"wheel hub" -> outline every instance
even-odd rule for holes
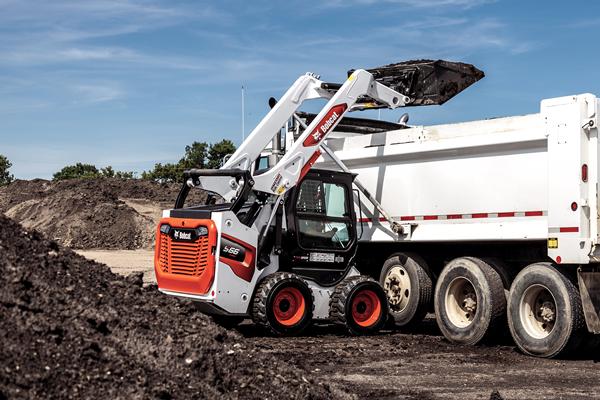
[[[389,303],[392,310],[398,312],[403,310],[408,305],[411,286],[410,279],[406,270],[401,266],[394,266],[389,271],[384,281],[384,289],[388,298]]]
[[[477,301],[476,296],[474,292],[467,292],[462,303],[463,305],[463,309],[468,312],[473,313],[476,311],[477,305]]]
[[[351,316],[355,323],[363,327],[369,327],[378,322],[381,315],[382,309],[381,303],[376,293],[369,289],[365,289],[356,293],[351,302]]]
[[[555,318],[555,307],[553,303],[549,301],[543,301],[541,308],[540,306],[539,317],[541,318],[546,322],[554,322]]]
[[[519,312],[521,323],[527,334],[536,339],[543,339],[549,336],[553,329],[556,322],[556,303],[550,291],[544,286],[540,284],[535,284],[528,287],[524,292],[519,304]]]
[[[445,310],[450,322],[456,326],[462,328],[469,326],[473,322],[477,309],[477,296],[473,285],[470,280],[464,277],[458,277],[451,281],[445,295]]]
[[[274,299],[272,308],[274,316],[277,322],[285,326],[292,326],[301,321],[301,320],[305,313],[305,300],[301,292],[297,288],[291,287],[285,287],[276,294]]]

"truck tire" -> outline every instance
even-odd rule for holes
[[[379,284],[374,280],[366,276],[354,276],[345,279],[336,286],[330,300],[330,319],[335,323],[345,326],[352,335],[366,335],[375,333],[382,329],[386,323],[388,318],[388,303],[385,293]]]
[[[312,292],[304,280],[294,274],[289,273],[277,272],[264,279],[257,287],[252,304],[251,315],[255,324],[262,327],[271,333],[277,335],[285,336],[298,335],[309,326],[312,320],[314,300]]]
[[[436,321],[445,338],[454,343],[473,345],[491,337],[506,319],[506,299],[502,280],[497,271],[480,259],[471,257],[462,257],[453,260],[445,266],[438,279],[435,291],[434,301]]]
[[[518,274],[511,286],[507,310],[510,332],[516,344],[524,353],[536,356],[550,358],[568,354],[576,351],[586,333],[585,324],[580,295],[574,283],[551,263],[547,262],[542,262],[529,265]]]
[[[380,277],[380,283],[384,290],[388,299],[391,319],[399,326],[405,326],[422,321],[429,309],[432,301],[433,285],[428,266],[422,258],[412,253],[397,253],[388,258],[383,265]]]

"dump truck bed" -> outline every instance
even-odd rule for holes
[[[470,241],[549,240],[549,256],[562,262],[585,263],[596,260],[594,252],[597,241],[597,213],[596,198],[598,142],[595,135],[589,135],[589,123],[594,126],[598,101],[594,95],[579,95],[541,101],[541,113],[529,115],[443,125],[417,127],[365,135],[352,135],[328,140],[327,144],[352,172],[357,173],[360,180],[391,215],[393,220],[401,222],[405,233],[399,236],[392,232],[368,201],[356,199],[359,222],[363,227],[361,241]],[[335,169],[335,165],[322,158],[318,167]]]

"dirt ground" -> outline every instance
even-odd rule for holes
[[[189,303],[167,296],[159,295],[155,285],[143,287],[141,274],[130,274],[127,278],[114,274],[106,266],[86,259],[33,231],[28,231],[0,214],[0,382],[0,399],[276,399],[352,399],[349,395],[305,370],[291,365],[284,359],[258,348],[235,331],[228,331],[216,325]]]
[[[596,399],[600,390],[600,355],[591,351],[579,360],[548,360],[529,357],[519,353],[506,337],[506,343],[493,346],[463,347],[451,344],[444,339],[431,314],[421,326],[412,330],[389,330],[373,337],[351,337],[338,327],[330,325],[313,327],[306,335],[294,338],[266,337],[247,320],[237,330],[263,352],[287,359],[289,363],[312,372],[321,379],[336,383],[361,399],[489,399],[494,392],[494,399]],[[147,282],[153,281],[152,253],[148,251],[103,251],[81,253],[98,261],[106,263],[116,272],[127,274],[136,271],[143,271]]]
[[[0,241],[1,263],[6,270],[0,278],[7,281],[0,294],[0,317],[3,325],[0,350],[0,377],[10,384],[8,392],[0,390],[0,399],[33,397],[53,379],[59,379],[53,388],[57,397],[65,397],[60,385],[60,373],[71,373],[78,385],[69,388],[93,397],[93,386],[109,390],[115,383],[115,371],[128,380],[129,398],[170,398],[187,398],[188,389],[176,389],[189,373],[197,378],[204,397],[219,396],[210,386],[220,391],[251,384],[254,398],[273,398],[273,392],[284,398],[277,386],[285,385],[286,379],[307,378],[318,389],[310,391],[302,384],[287,394],[299,398],[307,394],[316,398],[402,399],[596,399],[600,390],[600,359],[598,347],[575,360],[547,360],[524,356],[517,351],[509,338],[493,346],[461,347],[448,343],[440,333],[432,316],[414,330],[388,330],[371,337],[350,337],[337,326],[315,326],[299,338],[266,337],[247,320],[234,331],[225,331],[214,326],[191,307],[178,306],[180,302],[159,293],[154,285],[152,234],[161,208],[171,205],[179,187],[145,183],[104,180],[57,183],[30,181],[11,185],[0,192],[0,210],[28,227],[40,229],[49,237],[79,249],[79,254],[109,266],[114,273],[129,276],[130,282],[114,278],[106,269],[51,246],[34,234],[24,233],[16,248],[12,236],[5,236],[11,247]],[[42,306],[36,304],[36,286],[44,288],[50,275],[35,276],[36,268],[65,268],[79,284],[75,286],[61,282],[41,291]],[[83,358],[90,382],[78,381],[77,370],[50,367],[57,356],[61,363],[78,363]],[[190,354],[200,359],[192,362],[191,371],[169,361],[173,350],[180,361]],[[221,352],[237,351],[236,343],[245,351],[235,363],[224,360]],[[25,348],[30,362],[17,363]],[[33,253],[27,238],[32,240],[42,254]],[[79,317],[85,302],[93,311]],[[101,296],[101,301],[80,292],[86,290]],[[83,302],[70,310],[73,295]],[[231,397],[245,398],[243,386]],[[207,334],[224,342],[217,344],[204,338]],[[207,367],[210,372],[211,383],[203,377]],[[62,353],[74,350],[73,360]],[[289,370],[282,380],[274,375]],[[60,264],[53,261],[54,253],[59,254]],[[44,362],[51,370],[39,371]],[[13,376],[21,377],[15,389]],[[130,369],[140,376],[132,380]],[[17,267],[18,275],[7,280]],[[13,368],[30,368],[24,373]],[[273,389],[263,385],[269,379]],[[245,367],[239,364],[243,361],[252,363]],[[337,388],[344,388],[348,394],[340,393]],[[163,377],[165,368],[172,372]],[[113,333],[106,334],[106,325]]]
[[[138,249],[136,250],[76,250],[77,253],[89,259],[108,265],[113,272],[123,275],[128,275],[139,272],[143,273],[143,284],[156,283],[153,267],[153,260],[154,254],[153,250]]]
[[[114,179],[75,179],[55,182],[37,179],[29,181],[18,180],[0,189],[0,212],[22,224],[25,228],[36,229],[61,244],[77,249],[139,249],[152,247],[156,225],[163,209],[172,207],[180,189],[181,185],[177,183],[159,183],[137,179],[130,180]],[[191,191],[189,202],[198,204],[203,203],[205,194],[200,191]]]

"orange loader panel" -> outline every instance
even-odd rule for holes
[[[213,220],[207,219],[162,218],[157,226],[154,263],[156,277],[159,289],[196,295],[206,295],[213,283],[215,272],[215,256],[217,240],[217,230]]]

